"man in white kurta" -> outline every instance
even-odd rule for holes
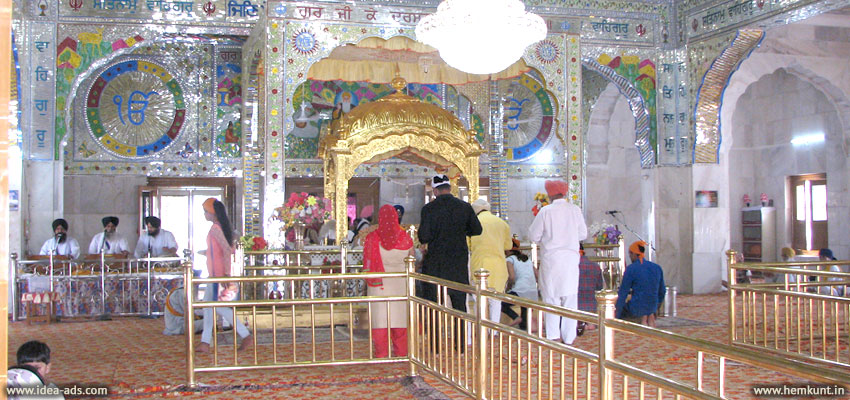
[[[80,248],[78,242],[73,238],[68,236],[67,232],[68,228],[68,222],[61,218],[53,221],[52,225],[54,232],[54,236],[46,241],[41,248],[39,254],[42,255],[49,255],[52,253],[59,256],[67,256],[71,258],[78,258],[80,255]]]
[[[94,236],[90,244],[88,254],[100,254],[102,248],[106,254],[119,254],[125,257],[129,255],[129,247],[125,239],[119,235],[116,231],[119,221],[118,217],[112,216],[102,217],[102,223],[104,227],[104,231]]]
[[[578,308],[579,259],[579,242],[587,237],[587,228],[581,209],[566,201],[567,185],[564,181],[545,181],[545,188],[553,203],[542,208],[533,221],[529,229],[530,240],[541,245],[539,284],[543,301],[551,305],[574,309]],[[546,339],[561,341],[566,344],[572,344],[576,336],[577,320],[562,318],[555,314],[545,313]]]
[[[158,217],[149,216],[144,219],[147,232],[140,235],[134,254],[136,258],[147,258],[149,253],[151,257],[159,257],[176,256],[178,247],[173,234],[166,230],[161,229],[161,221]]]

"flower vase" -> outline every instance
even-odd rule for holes
[[[296,250],[304,250],[304,246],[306,230],[306,224],[300,221],[296,221],[293,225],[293,227],[295,234],[295,246]]]

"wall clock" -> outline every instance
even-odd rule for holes
[[[504,112],[503,117],[503,130],[505,141],[506,160],[510,162],[519,162],[527,160],[533,157],[546,146],[554,135],[554,102],[540,81],[527,73],[517,78],[512,80],[503,101]]]
[[[186,107],[181,86],[167,68],[155,62],[144,60],[125,60],[109,66],[96,77],[89,90],[86,99],[86,118],[89,130],[97,143],[107,151],[121,157],[132,158],[139,158],[151,156],[169,147],[177,138],[184,124],[186,116]]]

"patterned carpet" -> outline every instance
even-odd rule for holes
[[[340,366],[247,371],[198,374],[202,387],[196,390],[186,390],[185,385],[184,336],[165,336],[161,334],[164,322],[160,319],[126,319],[103,321],[29,326],[24,322],[11,323],[9,329],[9,359],[14,360],[16,348],[29,339],[43,340],[51,346],[53,363],[50,379],[61,386],[76,383],[88,386],[105,385],[110,387],[110,398],[149,398],[176,397],[229,399],[467,399],[465,395],[426,373],[421,379],[407,379],[407,363],[392,363],[363,366]],[[658,323],[663,329],[689,336],[722,343],[726,343],[726,295],[679,296],[678,317]],[[617,335],[617,355],[623,360],[639,367],[689,381],[694,381],[695,352],[653,342],[639,341],[625,335]],[[755,384],[783,383],[789,381],[788,377],[752,367],[731,363],[727,365],[728,398],[751,398],[750,387]],[[598,343],[597,331],[591,330],[576,340],[575,346],[594,351]],[[706,361],[706,377],[716,377],[716,362]],[[310,348],[298,344],[298,360],[310,357]],[[363,354],[365,347],[361,335],[356,335],[355,354]],[[335,352],[348,352],[347,342],[334,345]],[[230,341],[231,333],[227,331],[218,337],[226,343]],[[204,356],[198,362],[208,365],[212,362],[211,356]],[[318,346],[318,352],[328,352],[329,336],[327,344]],[[249,351],[239,357],[253,357],[253,352]]]

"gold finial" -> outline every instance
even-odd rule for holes
[[[396,75],[396,76],[391,82],[391,84],[396,91],[400,93],[401,93],[404,88],[405,88],[407,84],[406,80],[398,75]]]

